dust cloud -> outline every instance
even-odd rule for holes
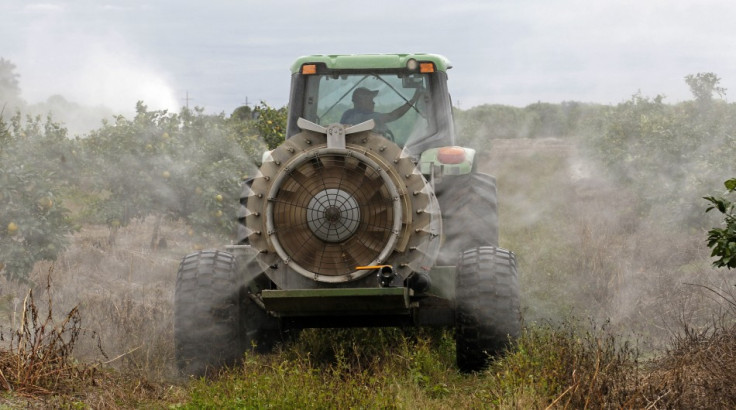
[[[734,301],[732,272],[711,267],[710,249],[705,244],[706,230],[718,224],[718,219],[704,213],[705,203],[701,197],[712,193],[735,171],[734,167],[705,169],[703,158],[710,158],[723,147],[724,140],[714,137],[708,143],[700,142],[690,155],[682,155],[677,162],[667,155],[653,155],[646,158],[646,167],[621,167],[622,176],[602,167],[600,159],[590,148],[593,135],[536,135],[530,138],[498,138],[484,141],[482,129],[475,136],[483,152],[480,170],[496,176],[498,181],[500,245],[517,253],[525,323],[560,321],[571,317],[607,324],[646,350],[662,348],[672,336],[686,328],[708,328],[728,318],[728,300]]]

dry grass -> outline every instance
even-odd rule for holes
[[[663,408],[701,408],[705,409],[732,408],[736,405],[736,326],[727,329],[717,328],[706,331],[695,331],[691,329],[684,331],[674,340],[672,348],[660,359],[648,364],[648,371],[637,380],[637,400],[634,407]]]
[[[108,228],[99,226],[87,226],[72,238],[72,245],[53,265],[47,262],[37,264],[30,277],[36,285],[32,286],[34,294],[48,292],[48,300],[54,299],[55,309],[66,311],[74,309],[76,318],[84,318],[77,325],[82,332],[75,344],[74,355],[76,359],[88,362],[95,362],[135,376],[141,376],[154,380],[166,380],[173,372],[173,292],[179,259],[196,246],[219,246],[191,238],[183,224],[169,223],[161,227],[161,234],[167,238],[168,248],[155,251],[149,248],[150,236],[153,225],[149,220],[120,229],[116,245],[107,245]],[[17,329],[22,306],[19,302],[28,291],[28,286],[4,281],[0,301],[0,324],[4,328]],[[46,283],[45,272],[55,284],[52,288],[45,289],[39,284]]]
[[[30,276],[32,286],[4,281],[0,284],[0,325],[12,338],[2,345],[0,389],[14,392],[7,403],[11,406],[57,407],[56,403],[82,402],[94,408],[116,408],[127,402],[132,406],[168,397],[175,401],[182,390],[167,383],[173,378],[173,291],[179,258],[196,246],[216,246],[199,238],[191,238],[183,224],[169,223],[161,227],[161,234],[166,237],[168,248],[154,251],[149,248],[152,221],[143,221],[119,230],[115,246],[108,245],[109,229],[101,226],[86,226],[72,237],[72,245],[53,264],[48,262],[38,263]],[[70,312],[60,323],[53,322],[52,311]],[[22,405],[13,401],[23,397]],[[37,295],[44,295],[40,302]]]
[[[58,272],[54,296],[68,304],[78,304],[81,314],[86,318],[84,327],[98,333],[106,356],[100,358],[99,351],[93,343],[81,343],[76,354],[84,360],[96,360],[130,374],[156,380],[166,380],[173,372],[173,292],[179,259],[197,245],[188,235],[183,224],[169,223],[161,227],[160,234],[167,238],[168,248],[151,251],[149,244],[154,221],[143,221],[122,229],[118,232],[116,244],[110,247],[103,246],[109,231],[102,227],[90,227],[75,237],[74,244],[56,264]]]
[[[72,356],[73,349],[81,333],[81,315],[76,307],[72,308],[59,323],[55,323],[53,316],[52,301],[49,296],[46,313],[40,312],[36,303],[33,290],[29,290],[23,300],[17,328],[11,330],[9,346],[0,351],[0,388],[22,396],[48,395],[61,390],[69,390],[74,384],[94,378],[95,367],[76,364]],[[46,288],[47,292],[51,287],[50,270]]]

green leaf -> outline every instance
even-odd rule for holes
[[[736,178],[732,178],[724,182],[724,184],[726,188],[729,192],[732,192],[736,190]]]

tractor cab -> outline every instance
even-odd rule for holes
[[[447,71],[451,66],[448,60],[442,56],[430,54],[392,54],[388,55],[320,55],[301,57],[293,64],[287,133],[287,139],[301,131],[296,122],[301,118],[324,127],[337,123],[351,126],[372,118],[376,122],[373,131],[391,140],[415,157],[429,148],[454,145],[455,139],[450,98],[447,86]]]

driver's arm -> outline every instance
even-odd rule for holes
[[[392,122],[402,117],[405,113],[409,111],[413,105],[419,98],[421,93],[419,89],[417,89],[414,95],[410,100],[389,113],[379,114],[378,119],[384,123]]]

